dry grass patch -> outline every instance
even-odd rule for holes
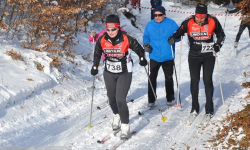
[[[15,52],[12,48],[10,51],[6,51],[6,54],[10,56],[12,56],[10,57],[14,60],[18,60],[23,61],[25,60],[23,59],[20,52]]]
[[[223,123],[224,124],[222,130],[220,127],[217,131],[218,133],[214,139],[208,141],[211,142],[212,142],[214,147],[221,145],[223,149],[248,149],[250,146],[250,104],[248,104],[244,109],[234,114],[227,116],[227,118],[222,121]]]

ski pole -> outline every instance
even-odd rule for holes
[[[224,106],[225,101],[224,103],[224,99],[222,89],[220,76],[219,65],[218,59],[218,55],[216,54],[217,70],[217,72],[219,77],[220,89],[222,100]]]
[[[180,84],[180,79],[181,67],[181,63],[182,49],[182,43],[183,39],[181,36],[180,49],[180,57],[179,55],[180,59],[179,66],[180,64],[179,69],[179,80],[178,80]],[[180,86],[178,86],[178,95],[180,95]],[[179,101],[180,106],[181,108],[181,98]],[[178,98],[177,101],[178,103]],[[180,99],[180,96],[179,97]]]
[[[152,89],[153,93],[155,97],[155,99],[157,103],[158,108],[162,117],[161,118],[164,123],[167,119],[167,117],[163,116],[160,105],[158,101],[154,90],[150,79],[149,75],[147,71],[146,66],[144,66],[145,71],[148,77],[149,82]]]
[[[227,13],[229,12],[226,12],[226,15],[224,24],[223,31],[225,28],[226,21],[227,17]]]
[[[177,89],[178,91],[179,87],[177,77],[176,68],[175,64],[175,60],[173,52],[173,49],[171,45],[172,56],[174,65],[174,66],[176,81]],[[177,105],[174,107],[179,107],[180,106],[181,108],[181,101],[180,94],[177,90]]]
[[[93,76],[93,80],[92,91],[92,95],[91,106],[90,119],[90,126],[89,124],[88,129],[92,128],[91,124],[92,120],[92,115],[93,101],[94,94],[95,82],[95,76]]]
[[[180,84],[180,80],[181,68],[181,63],[182,49],[182,40],[183,40],[181,36],[180,49],[180,54],[179,58],[180,56],[179,69],[179,75],[178,80]],[[180,86],[178,86],[177,93],[179,96],[179,97],[178,97],[177,98],[177,104],[179,107],[179,104],[181,108],[181,99],[179,101],[178,98],[179,98],[180,98],[180,90]]]
[[[94,36],[93,38],[93,48],[92,46],[93,50],[93,53],[92,51],[94,57],[94,45],[95,47],[94,40]],[[93,60],[94,62],[94,58],[93,56]]]

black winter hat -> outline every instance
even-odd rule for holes
[[[200,14],[207,14],[207,5],[199,3],[198,3],[196,7],[196,9],[195,13]]]
[[[154,10],[154,14],[156,11],[160,11],[161,12],[165,15],[165,8],[162,6],[157,6]]]
[[[116,15],[112,14],[106,17],[106,23],[120,23],[119,17]]]

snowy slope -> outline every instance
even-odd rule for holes
[[[107,99],[105,87],[102,75],[102,69],[100,66],[98,77],[95,81],[95,87],[91,129],[86,128],[90,123],[90,116],[93,78],[90,74],[90,70],[92,63],[82,59],[82,55],[86,56],[92,53],[92,43],[88,43],[88,34],[82,34],[79,39],[81,43],[75,47],[79,54],[75,59],[77,65],[68,63],[64,68],[63,74],[49,67],[52,60],[47,56],[46,52],[41,53],[21,48],[20,43],[8,41],[1,38],[0,65],[0,149],[12,146],[16,148],[50,146],[62,146],[69,148],[82,150],[93,149],[109,149],[120,137],[112,137],[104,146],[95,142],[111,132],[112,113],[107,103]],[[199,98],[201,114],[190,127],[186,127],[186,121],[191,110],[190,81],[187,57],[189,51],[187,37],[183,37],[182,48],[180,41],[176,46],[176,62],[177,75],[182,75],[179,82],[182,105],[179,109],[172,107],[163,112],[163,116],[168,117],[164,123],[161,119],[161,116],[157,109],[149,111],[142,116],[138,116],[138,111],[145,109],[147,104],[147,76],[143,67],[139,65],[137,56],[133,53],[134,65],[133,79],[127,100],[134,99],[134,103],[128,103],[130,114],[130,118],[131,130],[137,131],[136,135],[119,148],[125,150],[137,150],[141,149],[145,150],[176,149],[202,149],[211,148],[212,144],[207,142],[216,132],[221,125],[220,121],[224,119],[228,113],[236,112],[242,109],[250,101],[242,99],[247,93],[247,89],[242,89],[241,83],[246,82],[242,72],[246,71],[250,71],[249,63],[250,45],[249,35],[245,30],[241,38],[237,53],[238,57],[234,58],[233,43],[238,30],[239,20],[239,16],[230,16],[225,19],[225,15],[221,15],[217,17],[225,29],[226,39],[224,44],[218,57],[218,63],[215,68],[214,73],[214,96],[215,116],[212,118],[210,126],[203,127],[202,120],[204,116],[205,98],[204,88],[202,78],[200,84],[200,93]],[[134,10],[138,17],[137,22],[139,29],[131,26],[130,21],[122,14],[120,14],[122,27],[142,44],[143,31],[150,18],[150,9],[143,8],[141,14]],[[187,17],[194,12],[195,8],[186,6],[172,7],[173,3],[163,1],[163,6],[167,9],[167,17],[174,19],[178,25]],[[157,95],[161,107],[166,108],[165,91],[163,73],[161,69],[158,76]],[[5,53],[11,49],[22,54],[24,61],[14,61]],[[208,9],[209,13],[219,14],[224,14],[225,8],[219,8],[215,5],[211,5]],[[220,92],[219,77],[217,73],[217,67],[219,67],[225,104],[223,105]],[[44,67],[44,72],[37,70],[35,62],[41,63]],[[142,7],[150,7],[149,1],[142,1]],[[97,106],[103,106],[101,110],[97,110]],[[189,13],[181,13],[177,11],[191,12]],[[168,10],[176,10],[176,12],[172,12]],[[181,65],[181,72],[178,71]],[[95,29],[99,31],[102,29]]]

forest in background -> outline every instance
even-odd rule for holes
[[[0,34],[6,36],[7,39],[12,39],[16,38],[22,42],[22,47],[32,49],[38,51],[45,51],[50,53],[54,56],[61,56],[74,57],[75,52],[72,47],[77,43],[76,38],[78,32],[88,32],[90,27],[88,23],[104,23],[104,20],[107,14],[116,13],[116,10],[122,7],[126,7],[126,5],[130,3],[128,0],[114,1],[116,0],[2,0],[0,4]],[[241,10],[245,12],[250,16],[250,10],[249,8],[250,0],[244,0],[235,6],[237,7],[247,8]],[[245,23],[250,22],[250,17],[245,18]]]

